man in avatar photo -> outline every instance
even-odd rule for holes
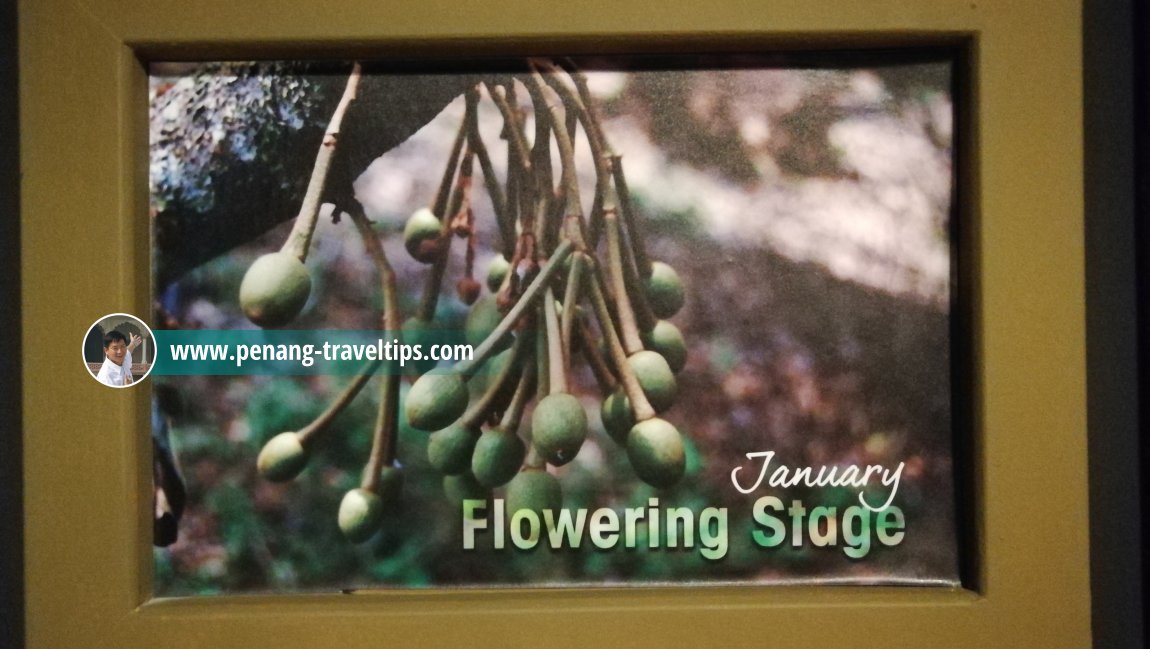
[[[105,335],[103,345],[106,358],[96,377],[101,382],[112,387],[121,387],[129,385],[133,382],[132,371],[132,358],[131,353],[140,343],[142,339],[139,335],[131,334],[131,342],[119,331],[112,330]]]

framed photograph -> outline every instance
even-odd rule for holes
[[[319,66],[297,62],[153,65],[151,77],[151,207],[155,228],[153,297],[169,327],[155,393],[183,405],[165,417],[174,468],[180,455],[189,473],[178,513],[185,535],[156,556],[157,595],[377,587],[687,583],[824,583],[961,585],[954,467],[970,465],[956,450],[951,386],[969,374],[955,362],[960,303],[952,291],[957,269],[953,88],[959,48],[855,52],[832,68],[829,52],[782,56],[528,58],[411,67],[370,61]],[[374,343],[340,342],[356,329],[374,329]],[[364,355],[388,356],[392,362],[364,372]],[[311,228],[307,247],[291,248],[305,228]],[[265,184],[281,190],[236,192]]]
[[[1022,10],[891,2],[884,12],[837,3],[746,12],[722,2],[702,17],[676,10],[639,20],[605,7],[451,9],[432,22],[414,7],[389,7],[403,21],[371,19],[379,8],[352,1],[316,21],[309,2],[270,16],[251,6],[161,3],[127,7],[21,6],[25,277],[50,276],[25,314],[26,329],[78,340],[102,313],[151,317],[155,362],[143,389],[111,391],[65,366],[63,352],[25,345],[25,371],[59,376],[52,386],[25,386],[28,644],[53,647],[169,643],[298,646],[416,642],[530,643],[530,623],[549,614],[570,623],[547,642],[668,643],[839,642],[882,637],[897,645],[967,646],[981,641],[1080,646],[1090,638],[1086,494],[1080,86],[1077,7],[1035,17]],[[177,354],[221,345],[221,366],[197,365]],[[414,345],[460,352],[422,365]]]

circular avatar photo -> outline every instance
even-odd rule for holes
[[[154,361],[155,341],[151,330],[142,320],[130,314],[115,313],[102,316],[91,325],[84,337],[82,351],[84,363],[91,375],[102,384],[116,388],[130,387],[140,382],[151,372]]]

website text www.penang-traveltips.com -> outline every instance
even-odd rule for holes
[[[285,344],[173,344],[168,346],[173,361],[223,361],[234,362],[237,367],[242,367],[245,362],[258,361],[297,362],[303,367],[311,367],[319,358],[326,362],[339,361],[379,361],[398,362],[401,367],[408,362],[416,362],[426,359],[452,362],[471,359],[475,349],[469,344],[443,344],[431,345],[405,344],[397,340],[387,341],[378,338],[374,343],[360,343]]]

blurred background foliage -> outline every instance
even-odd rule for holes
[[[673,319],[688,340],[689,362],[679,377],[679,399],[666,416],[689,437],[687,477],[670,491],[657,492],[636,479],[622,450],[598,426],[598,395],[589,371],[577,370],[574,387],[583,399],[594,430],[574,462],[558,470],[566,508],[643,506],[654,495],[666,506],[728,507],[730,546],[725,559],[708,562],[696,550],[462,550],[459,505],[445,497],[442,478],[426,462],[427,436],[402,422],[398,457],[406,475],[402,504],[375,539],[358,547],[343,540],[334,517],[344,490],[355,487],[367,456],[378,397],[375,380],[339,417],[325,447],[296,481],[280,485],[259,479],[254,460],[263,442],[280,432],[299,429],[326,407],[346,377],[168,377],[190,406],[173,431],[190,493],[178,543],[155,553],[157,595],[474,584],[750,580],[957,581],[958,553],[954,498],[951,362],[953,150],[950,64],[937,62],[843,69],[734,68],[589,73],[610,141],[621,154],[653,257],[672,263],[687,284],[687,306]],[[345,80],[340,74],[301,76],[299,69],[215,67],[159,70],[153,76],[153,213],[158,237],[171,210],[200,214],[230,207],[209,180],[238,159],[273,183],[307,182],[279,176],[294,164],[260,153],[267,146],[310,161],[326,118],[320,98]],[[729,475],[750,451],[773,450],[791,466],[906,462],[897,501],[909,521],[904,543],[851,561],[837,548],[759,549],[751,541],[750,504],[762,494],[845,508],[857,495],[845,489],[735,492]],[[421,126],[353,173],[353,192],[373,220],[399,276],[404,318],[414,311],[427,269],[408,258],[399,236],[407,215],[430,202],[462,113],[462,100],[447,101],[472,78],[437,75]],[[157,273],[157,298],[170,328],[250,329],[235,300],[242,275],[258,254],[280,248],[293,211],[265,225],[266,231],[182,272]],[[322,219],[308,263],[314,283],[309,303],[292,329],[375,329],[381,307],[375,271],[350,223]],[[457,248],[436,318],[447,327],[460,327],[467,310],[450,289],[463,270]],[[491,258],[498,234],[484,192],[476,191],[480,270]],[[480,125],[502,179],[505,157],[497,112],[484,102]],[[583,135],[577,144],[584,189],[594,185]],[[388,115],[389,103],[369,96],[356,114]],[[157,245],[157,270],[179,249]],[[400,89],[412,77],[400,75],[383,86]]]

